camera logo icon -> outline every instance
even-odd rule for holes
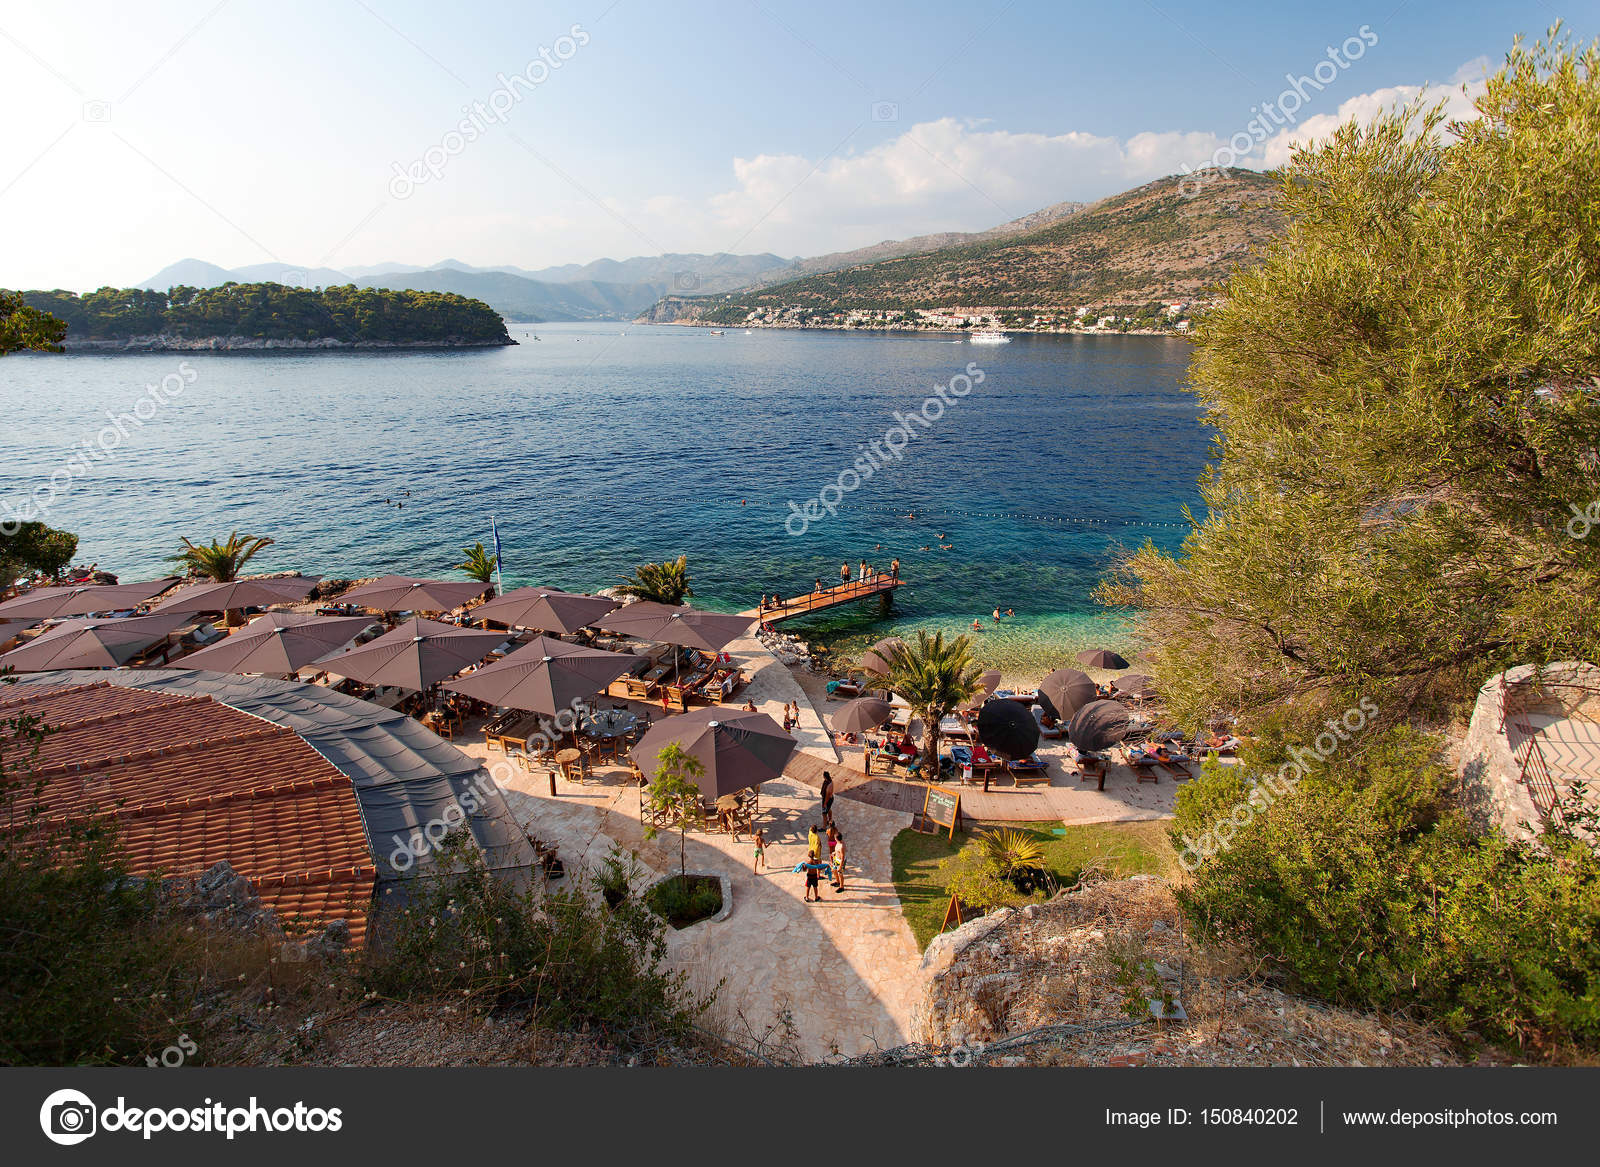
[[[94,1102],[81,1092],[70,1088],[53,1092],[45,1099],[40,1111],[40,1124],[45,1136],[58,1145],[75,1145],[95,1135],[97,1127],[97,1112]]]
[[[899,120],[899,107],[897,103],[885,101],[874,102],[871,108],[871,119],[876,122],[895,122]]]
[[[691,271],[678,271],[673,278],[673,286],[675,291],[682,292],[690,292],[699,289],[701,281],[698,273]]]
[[[82,110],[82,117],[85,122],[96,123],[107,123],[111,121],[112,109],[110,103],[102,100],[91,100],[83,103]]]

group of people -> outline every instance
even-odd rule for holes
[[[792,870],[805,876],[805,902],[821,902],[820,884],[824,874],[837,893],[845,891],[846,842],[833,817],[834,785],[831,773],[824,771],[821,792],[821,821],[812,824],[808,832],[807,857]],[[758,829],[755,834],[755,871],[759,872],[766,866],[764,833]],[[826,858],[822,851],[826,844]]]
[[[899,558],[893,558],[887,572],[862,559],[854,572],[848,563],[841,563],[839,576],[841,585],[849,585],[852,581],[861,582],[872,581],[884,576],[897,581],[900,564]],[[762,594],[758,611],[763,612],[780,609],[785,606],[785,601],[780,593]],[[825,592],[827,587],[821,577],[817,577],[814,582],[813,594]]]

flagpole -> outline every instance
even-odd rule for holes
[[[497,596],[503,594],[503,584],[501,576],[501,545],[495,517],[491,514],[491,527],[495,553],[494,581]]]

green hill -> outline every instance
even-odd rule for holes
[[[1280,233],[1284,222],[1276,207],[1274,178],[1249,170],[1224,171],[1187,198],[1172,177],[1111,197],[1035,231],[851,267],[774,285],[721,295],[663,301],[653,312],[653,318],[706,324],[833,325],[873,326],[859,316],[876,313],[888,324],[931,324],[917,315],[988,309],[999,323],[1015,326],[1069,322],[1077,309],[1114,308],[1147,310],[1162,303],[1199,298]]]
[[[25,303],[68,323],[66,345],[142,341],[145,348],[189,347],[212,339],[293,344],[331,343],[346,346],[441,346],[513,344],[501,317],[481,301],[447,293],[359,288],[349,285],[313,290],[270,283],[230,283],[214,288],[174,287],[168,291],[104,288],[81,296],[69,291],[24,291]]]

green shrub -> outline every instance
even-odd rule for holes
[[[0,1065],[123,1064],[174,1042],[198,987],[193,969],[193,931],[161,908],[156,881],[131,880],[111,858],[108,837],[75,839],[70,858],[53,846],[27,850],[8,845],[0,855]]]
[[[689,993],[685,974],[665,971],[665,923],[631,896],[609,909],[577,888],[553,893],[521,888],[487,870],[478,854],[458,839],[447,840],[438,857],[448,875],[411,878],[393,905],[381,906],[369,935],[368,954],[361,976],[366,990],[391,999],[454,998],[474,1008],[525,1007],[553,1029],[595,1024],[626,1048],[684,1036],[712,1001]]]
[[[1277,757],[1253,755],[1237,773],[1213,766],[1180,793],[1171,837],[1181,850],[1213,830],[1254,790],[1258,793],[1246,822],[1233,828],[1231,842],[1197,865],[1192,884],[1178,893],[1185,914],[1200,935],[1242,941],[1307,991],[1350,1006],[1417,1013],[1460,1031],[1473,1029],[1494,1040],[1552,1052],[1569,1047],[1600,1048],[1600,862],[1584,842],[1561,832],[1546,835],[1542,846],[1512,842],[1499,833],[1476,834],[1454,800],[1453,776],[1440,758],[1437,740],[1399,728],[1314,769],[1301,781],[1264,799],[1250,783],[1275,773]]]
[[[719,881],[713,878],[680,875],[672,877],[652,887],[646,897],[646,905],[659,916],[678,929],[718,914],[722,907],[722,895]]]

